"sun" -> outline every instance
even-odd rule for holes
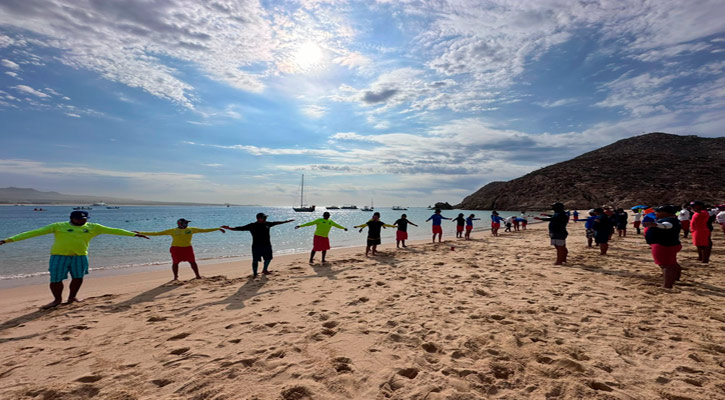
[[[323,50],[315,42],[308,41],[299,46],[299,47],[294,54],[294,61],[300,71],[306,72],[318,68],[322,64],[324,57]]]

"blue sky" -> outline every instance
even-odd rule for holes
[[[372,198],[379,205],[427,205],[437,201],[456,202],[490,181],[507,180],[624,138],[655,131],[722,137],[725,120],[725,11],[722,1],[537,1],[401,0],[355,1],[297,0],[291,1],[89,0],[7,0],[0,3],[0,185],[150,200],[222,202],[289,206],[295,202],[301,173],[306,174],[306,201],[316,205],[367,204]]]

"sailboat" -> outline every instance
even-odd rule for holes
[[[375,210],[374,209],[372,198],[371,200],[371,204],[368,208],[368,206],[363,206],[361,209],[361,211],[366,211],[370,212]]]
[[[300,189],[300,206],[298,207],[293,207],[294,212],[314,212],[315,210],[315,205],[309,206],[305,206],[303,197],[304,195],[304,174],[302,174],[302,177]]]

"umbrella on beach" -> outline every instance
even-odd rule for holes
[[[634,210],[645,209],[649,208],[649,206],[643,205],[639,205],[632,207],[631,210]]]

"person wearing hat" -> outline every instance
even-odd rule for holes
[[[123,236],[134,236],[149,239],[146,235],[121,229],[107,227],[99,224],[87,222],[89,216],[87,211],[73,211],[70,215],[70,222],[57,222],[35,230],[24,232],[0,241],[0,245],[19,241],[48,234],[54,234],[55,239],[50,251],[49,269],[50,277],[50,290],[54,298],[52,302],[42,307],[44,309],[55,307],[62,303],[63,282],[70,272],[72,279],[69,286],[68,304],[79,301],[77,294],[83,282],[84,276],[89,273],[88,253],[89,243],[94,237],[104,234]]]
[[[567,262],[568,250],[566,246],[566,239],[568,235],[566,228],[569,218],[566,213],[564,205],[559,202],[552,204],[553,215],[540,214],[546,216],[543,218],[539,217],[535,217],[536,220],[549,221],[549,236],[551,240],[551,245],[555,246],[557,254],[555,265],[561,265]]]
[[[697,247],[698,251],[698,261],[708,264],[712,247],[711,235],[711,231],[707,226],[710,216],[706,209],[705,204],[701,201],[694,201],[689,204],[692,207],[693,213],[690,225],[690,230],[692,234],[692,239],[693,245]]]
[[[326,252],[330,249],[329,234],[330,230],[334,227],[347,231],[348,229],[336,223],[330,219],[330,213],[328,212],[323,213],[323,217],[310,222],[295,226],[295,229],[314,225],[316,228],[313,237],[313,248],[310,254],[309,264],[312,264],[317,251],[322,251],[321,263],[325,263]]]
[[[172,241],[170,251],[172,263],[173,280],[178,280],[179,263],[184,262],[188,262],[193,270],[196,279],[201,279],[202,277],[199,272],[192,245],[192,236],[197,233],[204,233],[218,231],[224,232],[223,228],[214,228],[206,229],[191,227],[187,226],[191,221],[181,218],[177,220],[177,227],[162,231],[154,232],[138,232],[148,236],[172,236]]]
[[[650,245],[654,262],[662,268],[664,280],[663,287],[671,289],[675,281],[679,280],[681,273],[681,268],[677,261],[676,255],[682,248],[679,238],[679,234],[681,229],[681,224],[676,215],[678,208],[672,205],[665,205],[655,209],[656,221],[643,223],[645,227],[649,228],[645,235],[646,242]]]
[[[271,273],[268,268],[273,258],[273,253],[269,231],[272,226],[288,223],[294,221],[294,219],[283,221],[268,222],[266,213],[258,213],[256,216],[257,221],[243,226],[236,227],[232,227],[225,225],[221,227],[233,231],[249,231],[252,236],[252,265],[253,279],[258,276],[258,264],[260,260],[264,259],[262,274],[267,275]]]

